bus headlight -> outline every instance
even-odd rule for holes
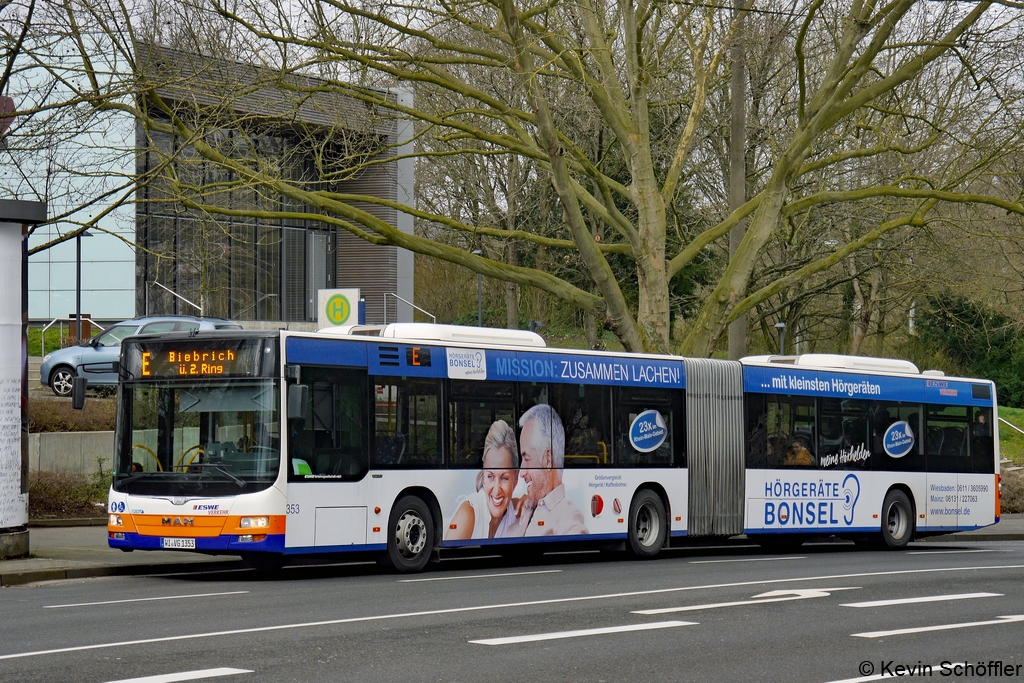
[[[240,521],[239,528],[265,528],[269,527],[269,517],[243,517]]]
[[[121,515],[115,514],[109,514],[109,526],[123,526],[123,521]]]

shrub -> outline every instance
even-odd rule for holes
[[[62,472],[32,472],[29,476],[29,516],[34,519],[49,518],[69,518],[102,516],[105,510],[105,501],[109,484],[109,474],[101,471],[93,475]]]
[[[28,408],[29,426],[31,432],[96,431],[114,430],[116,418],[116,400],[90,396],[86,401],[84,409],[79,411],[72,408],[70,399],[30,399]]]
[[[1001,509],[1003,513],[1024,513],[1024,470],[1017,470],[1011,471],[1003,470],[1001,477],[1001,490],[1002,500]]]

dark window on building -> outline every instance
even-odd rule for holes
[[[565,431],[565,467],[605,466],[612,464],[611,441],[611,388],[607,386],[563,384],[552,384],[551,389],[551,403],[560,417]]]
[[[617,466],[630,467],[685,466],[685,453],[683,447],[685,441],[684,422],[682,414],[682,392],[678,390],[624,387],[615,389],[614,424],[615,445],[614,461]],[[635,448],[630,439],[631,426],[640,415],[652,410],[658,413],[667,430],[664,442],[655,450],[644,452]]]
[[[289,479],[299,481],[308,479],[357,480],[365,476],[368,469],[368,400],[367,375],[365,370],[303,366],[301,370],[302,381],[310,388],[305,420],[290,420],[289,445]]]
[[[870,469],[870,451],[867,409],[869,402],[861,400],[830,398],[819,398],[818,431],[818,448],[817,453],[819,465],[826,469],[863,470]]]
[[[373,384],[375,408],[374,415],[374,466],[378,468],[426,468],[439,467],[443,464],[441,428],[441,380],[383,377],[374,377]]]
[[[498,382],[463,380],[454,380],[450,382],[449,409],[449,468],[481,468],[485,439],[495,421],[504,421],[514,432],[515,426],[514,384],[507,382]]]
[[[877,401],[870,401],[868,409],[869,428],[871,435],[872,469],[876,471],[925,471],[925,450],[929,438],[921,431],[921,418],[922,408],[921,404]],[[890,432],[890,443],[899,443],[907,439],[913,439],[908,452],[901,455],[905,447],[891,448],[892,454],[885,449],[886,432]]]

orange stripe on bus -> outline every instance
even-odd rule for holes
[[[121,514],[124,525],[120,527],[108,526],[108,531],[137,531],[140,535],[149,536],[206,538],[222,535],[259,534],[285,534],[286,515],[245,515],[245,517],[269,517],[269,525],[265,527],[240,527],[242,516],[161,515],[131,515]]]

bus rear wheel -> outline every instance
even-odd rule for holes
[[[888,492],[884,500],[882,508],[882,538],[888,548],[893,549],[901,549],[907,546],[913,535],[914,529],[914,521],[913,510],[908,497],[903,491],[893,489]]]
[[[652,558],[659,554],[665,543],[667,535],[667,524],[664,504],[659,496],[649,489],[643,489],[634,496],[630,509],[629,517],[628,540],[630,548],[635,556],[642,559]]]
[[[389,519],[386,559],[393,568],[402,573],[419,572],[427,565],[433,551],[435,534],[433,520],[427,505],[418,496],[404,496],[395,503]]]

